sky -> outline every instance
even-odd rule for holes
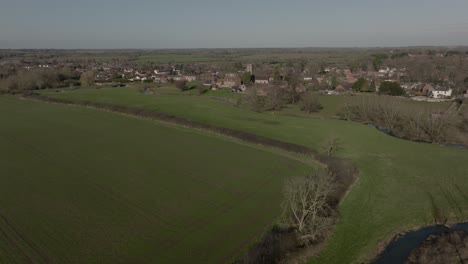
[[[132,0],[0,0],[0,48],[101,49],[127,49],[236,48],[287,47],[380,47],[413,46],[468,46],[468,0],[273,0],[238,0],[234,1],[220,0]]]

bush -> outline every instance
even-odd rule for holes
[[[187,81],[185,80],[179,80],[181,81],[177,81],[176,80],[175,85],[180,91],[184,91],[188,89],[187,85]]]
[[[385,82],[382,82],[379,89],[379,93],[381,94],[395,96],[400,96],[405,95],[405,91],[404,90],[400,85],[399,83],[387,81],[383,81]]]
[[[201,95],[207,92],[208,91],[207,87],[206,87],[201,83],[199,83],[195,86],[199,94],[200,95]]]
[[[352,87],[354,91],[358,91],[365,92],[369,91],[369,84],[367,80],[363,78],[359,78],[353,85]]]
[[[263,264],[278,263],[287,256],[287,254],[295,250],[299,245],[295,234],[293,230],[283,229],[275,225],[267,234],[263,236],[261,240],[240,259],[234,263],[256,264],[258,263]]]

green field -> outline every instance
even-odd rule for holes
[[[221,263],[236,255],[273,223],[279,212],[282,185],[286,177],[305,174],[311,170],[311,163],[288,157],[276,150],[251,146],[226,138],[175,126],[86,108],[51,104],[3,96],[0,101],[0,263]]]
[[[227,58],[221,56],[207,55],[192,55],[172,54],[155,54],[151,55],[146,55],[138,56],[137,61],[140,62],[145,62],[168,63],[195,63],[219,61],[223,61],[227,59]]]
[[[278,113],[255,113],[202,96],[146,96],[131,89],[111,89],[85,90],[57,93],[45,93],[51,96],[69,99],[94,101],[129,105],[164,112],[198,121],[255,133],[261,135],[318,149],[323,142],[331,136],[337,136],[342,140],[344,150],[339,154],[356,162],[361,171],[360,178],[340,207],[340,221],[335,232],[324,251],[312,263],[356,263],[369,260],[375,255],[378,248],[388,242],[396,233],[416,227],[433,223],[431,197],[434,199],[436,206],[448,214],[452,222],[466,221],[468,217],[468,169],[467,165],[468,151],[396,139],[365,125],[345,121],[298,117]],[[337,102],[328,102],[323,105],[332,104]]]
[[[373,94],[359,94],[355,95],[322,95],[318,98],[324,108],[319,114],[319,115],[327,117],[334,117],[338,116],[339,111],[348,104],[360,102],[363,97],[371,97],[376,96]],[[448,109],[452,103],[450,102],[441,102],[435,103],[416,101],[406,98],[398,98],[400,103],[402,107],[410,106],[412,107],[416,106],[422,109],[428,109],[436,111],[440,110],[442,111]]]

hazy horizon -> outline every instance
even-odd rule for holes
[[[117,49],[216,49],[259,48],[370,48],[425,47],[447,47],[468,46],[468,19],[464,14],[468,7],[468,1],[450,0],[442,2],[434,0],[394,1],[389,2],[364,0],[352,1],[310,1],[300,0],[287,2],[262,0],[251,3],[245,0],[227,1],[202,0],[195,3],[187,1],[154,2],[143,0],[132,2],[103,0],[99,1],[44,0],[40,1],[24,0],[4,0],[0,12],[0,49],[86,49],[90,50]]]

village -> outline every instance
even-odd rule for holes
[[[229,67],[215,63],[202,63],[198,62],[184,63],[161,63],[141,64],[123,60],[102,61],[94,60],[81,61],[69,60],[64,62],[48,61],[40,63],[24,60],[14,63],[7,61],[0,61],[0,69],[7,72],[28,72],[37,70],[66,72],[64,79],[66,86],[76,86],[80,85],[79,79],[84,73],[88,73],[94,77],[93,81],[99,86],[124,86],[130,83],[143,83],[152,84],[158,87],[170,86],[177,82],[198,83],[209,89],[216,90],[224,89],[234,92],[244,92],[250,87],[255,86],[260,94],[266,94],[272,87],[287,88],[293,85],[297,92],[314,91],[329,95],[338,95],[358,92],[375,93],[382,93],[380,87],[383,82],[398,84],[402,91],[394,95],[405,95],[415,100],[435,102],[449,100],[457,97],[468,96],[467,88],[468,78],[462,75],[462,85],[454,76],[452,72],[446,74],[438,72],[438,76],[433,78],[434,70],[418,75],[406,67],[407,63],[400,65],[393,63],[401,56],[399,52],[394,60],[388,60],[378,61],[382,55],[372,55],[373,63],[363,63],[359,66],[335,65],[303,59],[293,60],[283,63],[270,63],[266,62],[248,63],[237,62]],[[445,60],[447,55],[443,53],[436,53],[423,56],[419,55],[406,54],[406,59],[414,61],[431,56],[436,59]],[[467,56],[463,54],[457,54],[462,60],[467,60]],[[394,58],[389,55],[384,58]]]
[[[269,67],[256,68],[253,64],[245,64],[243,70],[236,72],[207,71],[196,74],[187,74],[181,70],[169,65],[161,66],[159,70],[155,70],[151,72],[141,71],[131,68],[124,68],[120,80],[126,80],[130,82],[154,82],[162,85],[179,81],[194,82],[199,82],[213,90],[222,89],[227,89],[233,92],[245,92],[248,86],[254,85],[258,87],[260,91],[267,92],[271,87],[276,86],[286,88],[292,77],[296,79],[298,92],[309,90],[319,91],[328,95],[348,94],[355,92],[378,92],[381,82],[396,82],[401,86],[407,95],[415,100],[425,100],[435,102],[441,99],[450,100],[453,96],[454,84],[449,82],[442,85],[430,83],[416,82],[405,82],[406,68],[391,68],[387,67],[374,71],[359,70],[354,72],[347,68],[327,67],[321,72],[313,72],[306,70],[298,74],[288,74],[288,70]],[[104,67],[104,71],[96,76],[96,80],[103,83],[115,81],[112,77],[112,70]],[[366,81],[364,87],[355,88],[359,79]],[[468,98],[468,93],[466,89],[463,93]]]

